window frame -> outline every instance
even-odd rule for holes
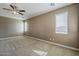
[[[68,34],[68,12],[66,11],[65,12],[57,13],[55,14],[55,32],[56,34]],[[61,14],[65,14],[66,15],[66,32],[63,32],[63,31],[62,32],[57,32],[57,26],[56,26],[57,24],[56,24],[56,20],[58,20],[56,19],[56,16],[58,16],[60,14],[61,15]],[[66,13],[66,14],[65,13]]]

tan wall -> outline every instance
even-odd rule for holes
[[[22,30],[22,24],[23,26],[22,21],[18,20],[5,17],[1,17],[0,15],[0,37],[5,37],[12,36],[21,35],[23,33]]]
[[[26,32],[26,36],[27,35],[39,38],[50,41],[50,37],[51,38],[53,39],[54,37],[54,41],[52,39],[51,41],[58,43],[70,46],[78,48],[78,9],[76,4],[71,5],[60,9],[58,9],[56,10],[42,15],[32,18],[28,20],[27,19],[28,25],[28,31]],[[65,34],[56,34],[55,31],[55,14],[57,13],[66,12],[64,11],[68,11],[68,34],[67,35]]]

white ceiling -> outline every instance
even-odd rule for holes
[[[10,5],[9,7],[10,3],[0,3],[0,16],[10,17],[11,18],[15,18],[21,20],[23,20],[31,18],[35,16],[39,16],[38,15],[46,13],[50,11],[55,10],[57,9],[71,4],[72,3],[55,3],[55,5],[51,6],[50,3],[18,3],[14,4],[20,9],[23,9],[27,11],[24,13],[24,16],[18,15],[13,15],[12,12],[1,9],[3,8],[7,8],[11,9]]]

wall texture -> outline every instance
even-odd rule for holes
[[[0,37],[6,37],[11,36],[22,35],[23,31],[23,22],[20,20],[13,19],[5,17],[1,17],[0,15]]]
[[[74,47],[79,48],[78,45],[79,45],[78,42],[79,42],[78,35],[78,10],[77,6],[78,8],[77,4],[73,4],[71,5],[58,9],[45,14],[32,18],[27,20],[28,26],[28,32],[27,30],[26,35],[29,35],[30,36],[39,38],[53,42],[54,42],[65,45]],[[55,31],[55,14],[58,13],[64,12],[67,11],[68,13],[68,34],[56,34]],[[52,40],[50,40],[51,37]],[[54,37],[54,41],[53,39]]]

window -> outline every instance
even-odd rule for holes
[[[27,32],[27,20],[25,23],[25,27],[24,31]]]
[[[64,13],[60,13],[55,15],[56,17],[56,30],[55,28],[56,33],[64,34],[68,34],[68,26],[67,22],[68,18],[68,12],[62,12]]]

